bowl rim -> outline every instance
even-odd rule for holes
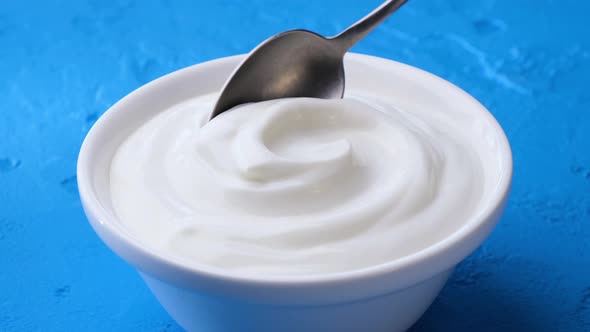
[[[107,110],[89,131],[81,146],[77,166],[77,176],[79,195],[90,224],[99,236],[114,252],[139,270],[166,280],[173,279],[181,280],[192,279],[199,280],[201,285],[211,284],[222,285],[289,287],[335,285],[350,285],[351,283],[370,280],[380,280],[404,272],[413,272],[406,275],[406,286],[427,279],[444,270],[452,267],[478,247],[491,231],[503,209],[511,187],[513,168],[512,154],[508,140],[502,128],[490,112],[480,103],[466,92],[453,84],[435,75],[415,67],[384,58],[355,53],[347,53],[347,60],[359,62],[367,61],[385,66],[395,66],[411,74],[421,81],[445,85],[446,89],[453,90],[466,100],[471,102],[473,106],[489,123],[496,131],[503,158],[503,172],[498,180],[497,189],[492,193],[489,202],[477,216],[477,220],[473,220],[456,230],[449,236],[415,253],[384,263],[355,270],[317,275],[242,275],[238,273],[183,260],[146,246],[117,227],[116,217],[102,205],[94,189],[90,165],[93,157],[94,144],[98,144],[96,137],[99,131],[109,127],[109,116],[126,108],[126,103],[141,97],[143,91],[155,88],[162,83],[176,80],[179,75],[200,71],[207,66],[235,64],[246,55],[239,55],[216,59],[184,68],[170,73],[140,87],[121,99]],[[432,265],[430,269],[424,269],[428,264]],[[438,257],[445,262],[437,262]]]

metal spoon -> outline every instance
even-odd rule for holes
[[[345,86],[345,78],[343,62],[343,57],[346,52],[404,4],[408,0],[390,0],[385,2],[371,13],[335,37],[326,38],[308,30],[292,30],[274,36],[257,46],[237,68],[226,83],[210,117],[210,121],[220,114],[240,104],[290,97],[311,97],[329,99],[343,98]]]

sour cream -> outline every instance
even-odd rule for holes
[[[140,241],[170,255],[191,261],[198,266],[208,266],[250,275],[313,275],[356,270],[395,260],[420,251],[444,239],[460,228],[477,213],[484,191],[486,172],[483,161],[492,159],[487,150],[462,127],[461,113],[434,112],[400,107],[395,101],[379,96],[356,94],[342,100],[286,99],[243,105],[222,114],[210,122],[205,121],[216,97],[211,95],[197,97],[165,110],[132,133],[119,148],[111,162],[110,185],[113,206],[123,225]]]

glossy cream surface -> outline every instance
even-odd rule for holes
[[[386,97],[360,93],[352,93],[343,100],[287,99],[243,105],[222,114],[210,122],[205,121],[216,97],[211,94],[183,102],[163,111],[132,133],[118,149],[111,163],[110,184],[113,206],[123,225],[141,242],[199,266],[208,266],[250,275],[313,275],[356,270],[394,260],[415,253],[444,239],[459,229],[475,216],[491,186],[492,168],[484,165],[494,164],[493,136],[478,135],[478,124],[462,112],[439,112],[406,105],[402,107]]]

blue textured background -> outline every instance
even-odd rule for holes
[[[380,0],[199,1],[3,0],[0,5],[0,331],[176,331],[180,330],[150,294],[133,270],[109,251],[94,234],[85,219],[77,195],[75,165],[79,146],[92,124],[112,104],[137,87],[164,74],[195,63],[248,51],[271,34],[292,28],[308,28],[331,36],[379,4]],[[412,331],[590,331],[590,27],[590,2],[575,0],[479,0],[413,0],[354,50],[397,60],[429,70],[461,86],[485,104],[504,127],[513,146],[515,165],[513,193],[503,221],[483,247],[461,265],[446,289]]]

